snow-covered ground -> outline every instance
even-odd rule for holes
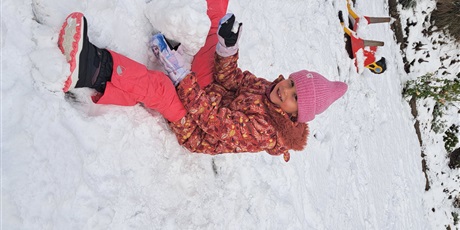
[[[346,81],[349,85],[348,93],[310,123],[311,133],[306,149],[292,154],[290,163],[264,153],[211,156],[191,153],[179,146],[163,118],[155,112],[148,112],[140,106],[126,107],[93,105],[89,97],[92,92],[87,89],[74,90],[78,100],[67,99],[61,89],[69,67],[56,45],[59,29],[65,17],[73,11],[82,11],[88,18],[90,40],[98,46],[114,50],[149,66],[154,66],[149,59],[147,43],[150,34],[158,30],[182,42],[188,54],[193,55],[203,44],[209,24],[205,0],[125,0],[119,1],[3,0],[1,17],[2,167],[2,228],[7,229],[435,229],[439,226],[429,217],[430,205],[426,200],[420,154],[421,150],[413,126],[414,121],[408,104],[401,96],[402,84],[411,77],[404,72],[401,54],[388,24],[368,25],[359,29],[365,38],[386,41],[378,54],[387,58],[388,69],[384,74],[375,75],[366,70],[361,74],[357,73],[344,48],[343,35],[337,16],[339,10],[346,11],[345,0],[262,0],[244,1],[230,0],[229,8],[245,26],[240,45],[240,67],[271,80],[301,69],[315,70],[334,80]],[[387,0],[376,0],[363,5],[357,0],[357,12],[374,16],[388,16]]]

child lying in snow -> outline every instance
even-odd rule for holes
[[[133,105],[140,103],[149,108],[159,111],[168,121],[180,144],[193,152],[212,154],[265,151],[272,155],[283,155],[286,162],[290,157],[288,150],[302,150],[306,145],[308,133],[308,121],[314,120],[315,115],[321,113],[346,92],[348,86],[342,82],[332,82],[317,73],[304,70],[293,73],[286,79],[280,75],[273,83],[258,77],[247,71],[243,72],[237,67],[238,53],[238,40],[241,30],[241,24],[235,23],[235,17],[230,14],[225,15],[228,0],[218,1],[208,0],[208,15],[211,20],[211,26],[205,46],[195,55],[190,72],[177,62],[177,53],[171,52],[162,35],[155,36],[151,41],[152,48],[168,71],[170,79],[162,71],[148,70],[145,66],[111,50],[100,49],[89,42],[87,35],[87,21],[81,13],[73,13],[68,16],[61,29],[58,44],[71,66],[71,74],[65,83],[64,92],[80,87],[88,87],[96,89],[100,94],[92,99],[98,104]],[[178,84],[176,88],[172,82]]]

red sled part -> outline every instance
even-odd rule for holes
[[[369,40],[363,39],[358,37],[357,32],[358,27],[361,19],[365,20],[369,24],[386,23],[390,22],[391,18],[387,17],[373,17],[367,16],[361,17],[353,11],[350,1],[351,0],[347,0],[347,8],[350,28],[345,25],[343,18],[342,11],[339,12],[339,16],[340,22],[344,30],[347,40],[347,45],[346,47],[350,57],[354,59],[354,63],[358,71],[359,71],[360,64],[357,57],[358,53],[363,55],[363,63],[364,67],[369,69],[372,72],[376,74],[382,74],[386,69],[386,62],[384,57],[377,61],[376,55],[376,51],[379,46],[383,46],[385,42],[379,41]]]
[[[375,54],[377,49],[377,46],[369,46],[365,49],[365,43],[363,39],[358,38],[354,36],[350,36],[351,42],[351,48],[352,50],[353,58],[355,58],[355,64],[358,68],[358,64],[356,58],[356,54],[361,50],[363,50],[364,60],[364,66],[367,66],[375,62],[376,60]]]

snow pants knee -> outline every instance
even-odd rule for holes
[[[100,98],[96,99],[95,103],[100,104],[111,104],[125,106],[131,106],[140,103],[147,107],[155,110],[161,113],[167,120],[173,122],[179,120],[186,115],[186,111],[178,97],[176,90],[170,79],[164,73],[159,71],[149,70],[143,65],[118,53],[109,50],[113,60],[113,69],[111,81],[106,83],[105,93]]]

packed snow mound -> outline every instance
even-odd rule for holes
[[[151,24],[158,32],[162,32],[168,39],[171,39],[181,43],[185,53],[192,56],[197,53],[200,48],[204,45],[210,25],[210,21],[206,14],[207,9],[206,2],[201,0],[172,0],[170,1],[150,1],[146,6],[145,15]]]

